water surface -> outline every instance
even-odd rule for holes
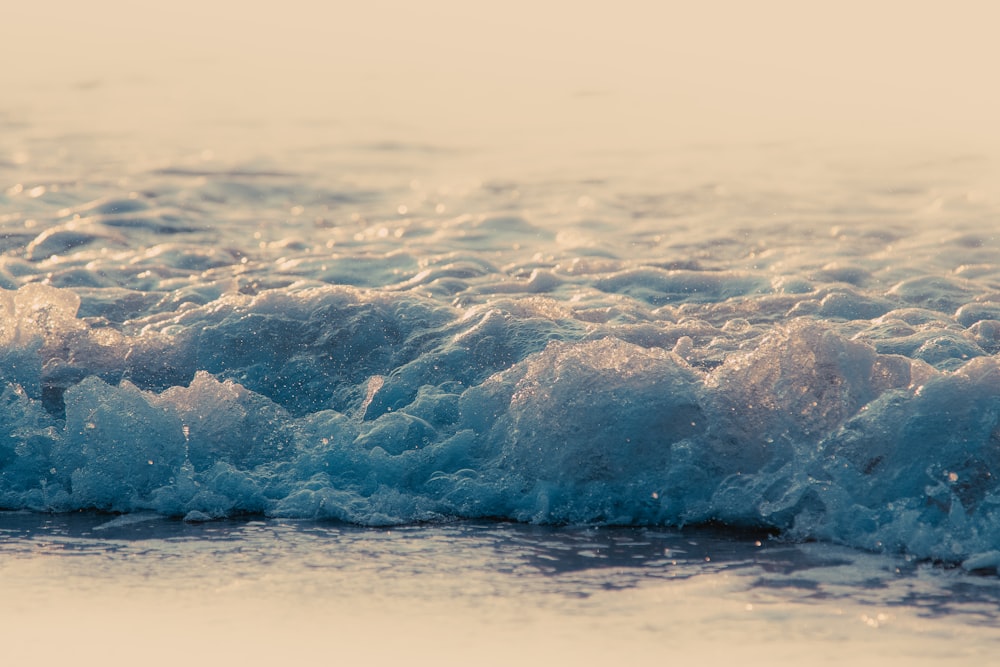
[[[990,26],[973,2],[950,15],[905,5],[814,13],[798,6],[673,8],[642,2],[608,9],[512,3],[488,12],[445,0],[352,8],[179,3],[143,10],[109,1],[6,8],[0,44],[0,575],[10,603],[4,619],[21,658],[87,656],[174,662],[181,650],[260,663],[289,655],[476,662],[635,659],[975,662],[994,650],[1000,459],[1000,279],[995,117]]]

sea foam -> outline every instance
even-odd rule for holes
[[[514,185],[485,183],[454,194],[424,191],[407,207],[394,204],[414,192],[383,183],[374,189],[267,171],[169,169],[137,173],[127,192],[91,180],[26,198],[23,187],[1,194],[4,254],[0,261],[0,507],[44,511],[149,512],[198,520],[245,514],[332,519],[372,525],[487,517],[546,523],[763,526],[794,539],[818,539],[951,561],[987,563],[1000,547],[997,513],[1000,455],[1000,274],[994,238],[980,233],[986,212],[965,205],[963,219],[940,231],[940,219],[913,206],[929,192],[916,187],[899,196],[874,191],[847,212],[830,213],[830,193],[776,221],[766,217],[758,196],[699,186],[644,199],[608,183],[526,183]],[[815,220],[823,214],[839,223],[825,227]]]

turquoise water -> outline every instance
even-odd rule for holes
[[[953,159],[900,167],[883,177],[820,161],[792,178],[781,174],[803,148],[708,149],[645,156],[655,173],[616,173],[613,159],[578,164],[576,170],[512,181],[470,180],[455,168],[490,169],[485,162],[438,148],[379,143],[323,149],[321,161],[293,149],[250,163],[164,151],[160,162],[99,161],[109,148],[84,137],[79,145],[32,137],[27,129],[11,134],[3,204],[4,417],[0,469],[0,504],[10,510],[143,512],[199,521],[248,514],[384,525],[487,517],[543,524],[678,526],[710,522],[775,530],[792,539],[817,540],[983,567],[995,566],[1000,540],[995,521],[1000,383],[996,357],[1000,296],[992,193],[980,183],[988,158]],[[773,174],[749,173],[712,180],[704,162],[734,154],[745,160],[775,159]]]

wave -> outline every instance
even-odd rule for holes
[[[0,386],[0,508],[45,511],[151,512],[199,521],[242,514],[331,519],[371,525],[492,517],[526,522],[637,525],[718,524],[772,528],[791,539],[828,541],[986,567],[1000,565],[1000,359],[1000,286],[995,239],[981,232],[992,208],[916,186],[896,192],[851,190],[855,205],[838,211],[829,193],[816,197],[815,210],[791,207],[795,218],[763,222],[775,199],[704,186],[643,196],[604,182],[488,183],[456,194],[410,187],[329,185],[283,168],[181,166],[132,175],[135,191],[122,193],[97,176],[82,176],[72,185],[19,184],[0,193]],[[928,214],[912,205],[930,193],[938,198]],[[942,230],[936,211],[965,216]]]
[[[330,518],[373,525],[467,517],[498,517],[540,523],[697,524],[710,522],[775,528],[793,538],[826,540],[950,560],[978,557],[1000,546],[998,479],[1000,460],[1000,361],[984,353],[951,370],[847,338],[823,321],[803,316],[774,324],[747,349],[728,350],[719,363],[698,353],[693,338],[704,339],[705,322],[592,323],[569,315],[565,304],[530,296],[461,309],[410,294],[337,286],[275,289],[254,295],[228,294],[202,305],[130,320],[125,328],[102,327],[77,316],[80,299],[75,292],[34,283],[0,294],[4,320],[0,428],[0,505],[59,512],[90,508],[119,512],[150,511],[197,520],[249,512],[284,517]],[[880,317],[872,329],[905,328],[905,312]]]

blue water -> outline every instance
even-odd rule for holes
[[[145,512],[197,521],[244,516],[339,520],[371,527],[485,518],[542,524],[759,527],[795,541],[816,540],[994,570],[1000,560],[1000,258],[995,199],[979,186],[985,158],[945,155],[884,170],[875,162],[836,162],[798,145],[745,149],[746,167],[715,173],[712,160],[733,164],[733,155],[707,146],[658,155],[595,158],[564,171],[525,168],[521,179],[498,178],[473,155],[419,143],[356,143],[248,160],[179,151],[145,159],[87,137],[38,138],[11,120],[0,157],[0,507],[7,510]]]

